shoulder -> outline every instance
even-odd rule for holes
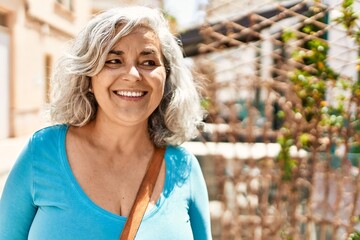
[[[55,126],[47,127],[39,130],[35,132],[24,146],[21,151],[17,158],[14,168],[20,171],[24,174],[30,169],[34,169],[34,166],[39,166],[40,162],[42,164],[45,162],[44,159],[49,159],[60,151],[59,148],[60,138],[58,137],[63,130],[65,134],[67,127],[66,125],[57,125]]]
[[[181,175],[199,174],[198,173],[200,169],[201,172],[200,168],[199,163],[197,159],[193,153],[192,153],[184,147],[182,146],[171,146],[169,145],[166,150],[165,159],[166,157],[166,162],[168,166],[169,167],[176,172],[182,173]]]
[[[177,146],[169,145],[166,150],[166,154],[168,154],[172,156],[181,157],[186,157],[195,158],[193,154],[186,149],[185,147],[181,146]]]
[[[60,124],[62,125],[56,125],[45,127],[37,131],[33,134],[32,139],[39,141],[40,141],[55,137],[55,136],[59,136],[59,134],[64,133],[67,131],[68,126],[64,124]]]
[[[35,132],[32,136],[30,140],[32,144],[42,144],[49,143],[49,141],[57,139],[62,135],[64,135],[65,136],[68,126],[64,124],[60,124],[62,125],[56,125],[45,127]]]
[[[195,163],[197,163],[197,160],[195,156],[185,148],[181,146],[173,146],[169,145],[168,147],[167,145],[166,153],[165,157],[168,158],[177,165],[182,164],[190,165],[191,166]]]
[[[63,148],[62,147],[65,143],[65,138],[68,126],[66,125],[53,125],[55,126],[51,126],[43,128],[35,132],[31,137],[25,149],[27,149],[30,151],[29,153],[39,156],[43,154],[54,153],[58,153],[59,149]]]

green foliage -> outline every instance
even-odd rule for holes
[[[351,87],[352,94],[355,98],[360,99],[360,81],[358,81],[354,83]],[[359,66],[359,72],[360,70],[360,64]],[[359,60],[360,62],[360,59]]]
[[[304,149],[308,149],[306,148],[310,147],[311,141],[311,134],[307,133],[303,133],[299,136],[299,140],[300,146]]]
[[[201,100],[201,105],[203,109],[207,110],[211,109],[212,105],[211,100],[208,98],[204,98],[202,99]]]
[[[328,106],[323,107],[321,111],[322,111],[321,119],[320,124],[323,126],[331,126],[340,128],[345,126],[345,120],[343,116],[345,112],[344,106],[341,102],[337,107],[331,107],[333,106],[326,107]]]
[[[290,151],[290,147],[295,144],[287,129],[283,129],[284,132],[287,132],[283,135],[278,137],[277,141],[279,144],[281,148],[276,160],[277,160],[281,167],[282,166],[283,171],[282,175],[282,179],[285,181],[290,181],[292,177],[292,174],[293,170],[297,165],[297,161],[291,158]]]
[[[329,47],[326,41],[319,39],[313,39],[306,42],[301,50],[295,51],[293,55],[294,60],[301,63],[305,66],[311,66],[311,68],[296,69],[291,76],[291,80],[294,84],[294,89],[301,101],[304,111],[303,115],[307,121],[311,121],[315,117],[319,117],[319,110],[316,106],[321,106],[326,99],[326,82],[331,80],[335,81],[340,77],[327,63],[327,55]],[[305,31],[311,32],[311,24],[308,28],[304,27]]]
[[[288,42],[291,40],[296,39],[296,35],[294,31],[288,29],[288,30],[283,31],[281,38],[283,40],[281,41]]]
[[[293,87],[297,95],[301,100],[304,111],[301,115],[304,115],[307,121],[311,121],[314,116],[318,116],[318,110],[317,106],[321,105],[324,100],[325,102],[326,85],[326,81],[318,77],[313,75],[309,72],[304,70],[295,70],[291,78],[292,82],[294,83]]]
[[[342,76],[333,70],[328,63],[328,52],[330,47],[326,40],[318,37],[318,31],[324,29],[319,29],[319,25],[305,23],[299,30],[310,37],[297,49],[291,53],[292,60],[298,62],[300,67],[295,68],[289,75],[294,92],[300,100],[301,106],[292,109],[294,115],[303,117],[308,124],[319,124],[322,130],[318,130],[317,137],[324,137],[332,129],[339,132],[350,127],[355,131],[355,135],[349,141],[349,145],[360,140],[360,121],[358,112],[350,113],[348,108],[350,100],[360,105],[360,79],[357,81]],[[277,139],[281,149],[278,156],[278,160],[283,168],[283,180],[290,180],[294,167],[296,167],[296,162],[291,159],[289,151],[291,144],[307,150],[312,147],[314,137],[313,133],[306,133],[302,132],[297,136],[293,134],[284,134]],[[354,39],[356,44],[360,45],[360,30],[356,22],[360,19],[359,14],[353,10],[354,0],[344,0],[341,9],[341,16],[334,20],[339,24],[345,27],[348,35]],[[294,39],[295,41],[303,35],[297,35],[294,30],[286,29],[282,35],[282,42],[287,43]],[[327,102],[327,93],[329,85],[336,89],[330,103]],[[279,117],[285,117],[285,112],[278,112]],[[317,12],[310,12],[310,17]],[[351,148],[352,151],[358,151],[354,148]],[[360,63],[358,69],[360,73]],[[343,136],[334,136],[340,138]],[[360,146],[359,142],[356,146]]]
[[[355,118],[352,122],[352,127],[356,133],[360,133],[360,121],[355,115],[356,120]]]
[[[295,51],[293,54],[294,60],[313,67],[311,71],[310,70],[304,71],[311,75],[316,76],[324,80],[335,80],[338,78],[338,74],[332,69],[328,65],[326,61],[329,47],[326,41],[319,39],[312,39],[314,40],[307,41],[304,45],[306,51],[304,50]]]
[[[335,19],[335,21],[343,25],[346,29],[350,30],[354,27],[356,26],[356,22],[359,17],[355,12],[353,8],[354,2],[353,0],[344,0],[342,4],[342,8],[341,13],[343,14],[339,17]]]
[[[285,112],[282,110],[281,110],[277,112],[277,117],[280,119],[284,119],[285,115]]]
[[[357,31],[356,31],[354,35],[355,35],[355,40],[357,44],[360,44],[360,29]]]
[[[359,13],[355,12],[353,6],[355,1],[351,0],[344,0],[342,4],[341,15],[341,16],[333,20],[338,23],[344,26],[347,31],[348,35],[354,38],[356,44],[360,44],[360,29],[355,29],[358,27],[356,22],[360,19]]]
[[[351,236],[349,236],[348,240],[360,240],[360,232],[356,231],[353,233],[349,235]]]

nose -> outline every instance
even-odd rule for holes
[[[141,78],[140,74],[136,66],[134,65],[130,65],[128,69],[126,74],[125,79],[129,81],[139,81]]]

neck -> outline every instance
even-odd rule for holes
[[[131,126],[125,126],[95,119],[87,125],[90,140],[95,146],[103,149],[110,153],[118,153],[126,155],[134,155],[134,153],[140,153],[147,152],[155,147],[151,140],[148,131],[148,127],[147,123],[143,123]]]

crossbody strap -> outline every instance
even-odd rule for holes
[[[135,200],[121,235],[119,240],[133,240],[135,237],[151,197],[157,178],[158,177],[163,160],[165,151],[165,148],[155,148],[154,153],[150,162],[146,173],[142,181]]]

